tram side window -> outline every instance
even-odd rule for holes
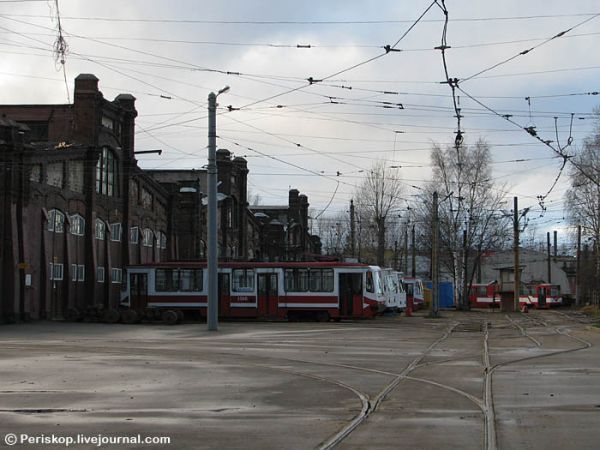
[[[179,271],[179,290],[186,292],[195,292],[202,291],[203,287],[203,273],[201,269],[183,269]]]
[[[552,286],[550,289],[550,296],[555,297],[559,297],[560,295],[560,286]]]
[[[309,292],[309,273],[308,269],[285,269],[285,288],[287,292]]]
[[[422,285],[419,281],[418,283],[415,283],[415,295],[422,295],[423,290],[422,289]]]
[[[372,293],[374,293],[374,287],[373,276],[372,272],[367,272],[366,275],[366,291]]]
[[[333,275],[333,269],[310,269],[308,273],[309,277],[309,284],[311,292],[333,292],[334,288]]]
[[[254,292],[254,278],[255,278],[253,269],[234,269],[232,272],[232,292]]]
[[[170,292],[177,291],[179,287],[178,284],[178,270],[168,269],[156,269],[155,276],[155,287],[156,291],[161,292]]]
[[[386,276],[385,279],[386,284],[389,292],[394,293],[398,293],[398,288],[395,281],[394,281],[393,277],[390,276]]]
[[[487,297],[487,286],[479,286],[477,287],[477,291],[476,293],[477,297]]]
[[[158,292],[175,292],[179,291],[184,292],[195,292],[202,291],[202,269],[156,269],[155,276],[155,290]]]

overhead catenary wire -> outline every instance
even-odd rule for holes
[[[418,125],[418,121],[395,120],[380,119],[380,118],[374,116],[371,118],[367,118],[367,120],[371,120],[373,123],[390,122],[399,122],[403,123],[409,127],[408,123],[413,122],[414,125]],[[333,108],[335,107],[329,108],[328,107],[322,108],[313,108],[316,110],[329,110],[328,114],[335,115],[333,114],[338,114],[338,112],[345,112],[348,108],[349,110],[349,106],[343,106],[343,105],[339,108]],[[154,134],[152,130],[153,126],[152,124],[149,128],[147,125],[142,124],[142,128],[140,128],[140,131],[142,135],[144,134],[144,130],[151,130],[151,131],[155,136],[159,136],[158,134]],[[472,127],[474,128],[469,127],[468,132],[475,131],[479,131],[483,133],[487,132],[487,131],[486,127],[477,127],[479,128]],[[519,158],[511,159],[511,156],[507,157],[509,158],[505,158],[506,162],[506,164],[512,164],[512,163],[516,164],[518,163],[517,159],[530,159],[528,158]],[[471,124],[471,114],[477,114],[473,112],[465,112],[465,113],[468,117],[469,122],[467,123]],[[301,81],[302,77],[288,77],[289,82],[294,82],[293,78],[295,78],[296,82],[300,79]],[[484,108],[479,111],[484,112],[485,112],[486,116],[491,117],[495,116],[494,115],[488,111],[484,111]],[[171,122],[176,122],[180,120],[178,118],[174,118],[168,122],[162,124],[166,125],[170,123]],[[537,145],[546,145],[541,142],[537,142],[535,143],[531,143],[531,147],[535,147]],[[298,117],[298,113],[293,112],[288,115],[292,118]],[[444,112],[440,109],[440,113],[431,113],[430,116],[434,117],[438,114],[443,114]],[[118,63],[117,67],[122,64],[127,64],[126,58],[122,58],[124,59],[122,62]],[[486,96],[475,95],[475,97],[480,98],[478,99],[487,98]],[[421,93],[424,95],[436,95],[434,94],[428,93],[426,92]],[[381,128],[385,128],[389,126],[391,127],[393,126],[385,124]],[[539,104],[535,104],[538,109],[542,109]],[[144,79],[148,82],[149,78],[141,77],[139,78]],[[593,89],[589,89],[589,93],[591,93],[595,92]],[[515,132],[520,132],[523,130],[519,129],[515,129]],[[359,122],[363,119],[361,117],[355,122]],[[532,95],[531,98],[537,98],[542,96],[537,96],[537,97]],[[253,121],[256,116],[256,115],[253,114],[252,117]],[[398,138],[401,136],[395,135],[394,134],[394,138]],[[383,89],[378,92],[380,93],[386,90],[387,89]],[[355,105],[357,102],[356,100],[352,100],[352,101]],[[161,84],[158,83],[154,83],[156,87],[157,86]],[[539,123],[539,119],[536,119],[539,125],[544,125]],[[542,131],[542,128],[538,127],[538,131]],[[491,129],[496,128],[502,128],[500,127],[490,127]],[[322,83],[319,85],[323,86],[327,83]],[[413,130],[417,131],[419,129],[417,128],[413,128]],[[316,148],[320,147],[321,146],[317,145],[316,146],[312,146]],[[398,150],[400,151],[404,151],[402,147]],[[453,23],[457,20],[453,18],[452,23]],[[154,72],[152,75],[155,75],[157,71],[151,71]],[[296,138],[291,138],[291,140],[296,141]],[[317,91],[317,89],[311,89],[311,91]],[[148,95],[153,95],[151,91],[150,93],[149,91]],[[247,119],[246,115],[243,119],[243,121]],[[307,152],[304,154],[309,155],[310,153],[311,152]],[[189,131],[193,128],[189,127],[188,129]],[[389,132],[393,132],[392,128],[391,130],[390,128]],[[515,142],[512,146],[517,146]],[[249,111],[253,108],[248,108],[248,112]],[[232,137],[231,134],[226,137]],[[467,107],[464,111],[468,111]],[[342,117],[341,113],[338,117]],[[440,131],[443,127],[439,127]],[[377,149],[373,149],[373,151],[377,151]],[[427,149],[423,149],[423,151],[427,151]],[[452,47],[457,49],[457,46]],[[265,70],[266,73],[270,70]],[[447,107],[446,111],[450,110]],[[308,116],[308,113],[303,115]],[[386,131],[382,129],[381,131],[383,132]],[[540,153],[535,153],[536,156]],[[516,96],[514,96],[514,98],[519,98]],[[433,109],[431,109],[431,111],[436,111]],[[269,127],[262,127],[263,129]],[[141,59],[147,59],[145,58],[138,58]],[[545,108],[548,109],[554,109],[552,108]],[[128,73],[130,73],[126,71],[122,71]],[[373,91],[376,91],[376,89],[373,89]],[[568,89],[566,89],[562,92],[564,92]],[[157,93],[158,94],[153,94],[156,95],[161,95]],[[413,103],[417,103],[415,100]],[[199,117],[199,119],[202,119],[202,117]],[[365,159],[368,156],[364,156]],[[560,113],[563,114],[568,114],[566,113]],[[445,97],[450,97],[446,95]],[[196,127],[196,128],[201,129],[201,128]],[[431,103],[435,103],[433,102],[428,102]],[[563,109],[561,108],[556,108],[559,109]],[[404,142],[404,139],[401,140]],[[357,90],[359,89],[355,87]],[[424,90],[427,88],[423,88]],[[489,96],[490,98],[493,96]],[[497,96],[498,98],[501,96]],[[507,98],[510,96],[506,96]],[[404,100],[406,99],[402,99],[400,100]],[[203,115],[199,114],[199,116]],[[186,118],[185,116],[182,118]],[[402,136],[403,138],[406,136]],[[414,138],[413,136],[413,140],[415,140]],[[583,88],[587,88],[587,85],[586,87]],[[153,89],[149,90],[152,91]],[[454,55],[453,52],[452,55]],[[575,94],[575,92],[572,93]],[[468,100],[467,103],[469,103]],[[114,82],[113,85],[115,84]],[[345,116],[348,117],[350,116]],[[380,150],[383,151],[385,150]],[[411,150],[406,150],[409,151]],[[361,155],[356,155],[359,156]]]
[[[227,25],[240,25],[244,24],[253,25],[346,25],[357,25],[362,24],[367,25],[412,23],[411,19],[382,19],[366,20],[362,19],[350,20],[235,20],[213,19],[180,19],[158,18],[131,18],[91,16],[65,16],[64,19],[70,20],[116,22],[168,23],[181,23]],[[517,21],[539,19],[546,19],[570,17],[587,17],[599,14],[598,12],[591,12],[587,13],[547,14],[538,14],[514,16],[472,17],[467,17],[452,19],[456,22],[468,22]],[[0,3],[43,2],[48,0],[0,0]],[[11,16],[20,17],[43,18],[46,16],[33,14],[12,14]],[[426,19],[422,21],[432,23],[443,22],[443,19]]]
[[[552,145],[552,141],[542,139],[537,133],[534,127],[525,127],[513,120],[509,114],[502,114],[496,111],[468,93],[459,85],[458,89],[469,98],[476,103],[492,112],[496,115],[528,133],[532,137],[546,146],[562,158],[566,159],[573,165],[574,165],[579,172],[596,185],[600,185],[600,182],[585,170],[580,164],[576,162],[568,155],[561,150]]]
[[[511,61],[521,56],[528,54],[538,48],[556,39],[560,38],[571,31],[595,19],[600,16],[600,13],[593,15],[567,29],[560,32],[536,45],[522,51],[517,54],[510,57],[467,77],[461,78],[461,84],[465,82],[480,76],[480,75],[494,69]]]

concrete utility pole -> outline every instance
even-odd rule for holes
[[[403,269],[403,273],[407,274],[409,269],[408,268],[408,222],[407,222],[404,228],[404,247],[403,252],[404,260]]]
[[[218,212],[217,205],[217,175],[216,152],[216,99],[218,95],[229,90],[228,85],[216,93],[212,92],[208,95],[208,150],[207,181],[208,187],[207,191],[208,208],[207,229],[208,251],[208,294],[207,317],[207,325],[209,331],[218,331],[218,249],[217,216]]]
[[[438,248],[439,230],[438,207],[438,193],[436,190],[433,194],[432,221],[432,255],[431,259],[432,275],[432,306],[431,317],[438,317],[439,303],[439,277]]]
[[[469,310],[468,289],[468,249],[467,242],[468,244],[467,235],[467,231],[466,228],[463,232],[463,289],[461,310]]]
[[[413,223],[411,231],[411,239],[412,261],[412,266],[411,275],[413,278],[416,277],[416,255],[415,234],[415,227],[414,223]]]
[[[577,307],[581,305],[580,285],[581,275],[580,271],[581,269],[581,225],[578,225],[577,230],[577,242],[576,265],[576,303]]]
[[[551,273],[551,247],[550,236],[550,232],[547,232],[547,282],[550,283],[552,282]]]
[[[519,240],[520,240],[519,233],[519,223],[518,197],[514,196],[514,217],[513,221],[514,231],[514,311],[518,311],[519,307],[520,287],[520,269]]]
[[[350,241],[351,239],[350,246],[351,255],[353,258],[356,256],[355,251],[355,209],[353,201],[354,200],[350,200]]]

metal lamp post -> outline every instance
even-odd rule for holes
[[[207,191],[208,205],[207,231],[208,249],[208,294],[207,323],[209,331],[218,331],[218,275],[217,271],[218,261],[218,252],[217,247],[218,243],[217,224],[217,175],[216,152],[216,100],[217,96],[228,91],[230,86],[226,86],[215,94],[213,91],[208,96],[208,150],[207,181],[208,187]]]

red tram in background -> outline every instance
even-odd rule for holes
[[[401,278],[406,294],[407,305],[410,305],[413,310],[417,310],[423,308],[425,303],[424,298],[424,290],[422,280],[419,278],[402,276],[404,277]]]
[[[348,318],[371,318],[386,309],[381,268],[357,263],[332,262],[219,262],[218,276],[219,317],[224,318],[263,318],[295,320],[305,318],[321,320]],[[162,320],[167,323],[175,323],[183,318],[183,311],[195,311],[206,317],[207,310],[208,280],[206,262],[167,262],[127,267],[127,279],[122,292],[121,307],[121,320],[129,324],[141,320]]]
[[[527,305],[528,307],[545,308],[562,305],[563,301],[560,289],[560,285],[545,283],[537,284],[522,284],[519,299],[519,306]],[[471,284],[469,291],[469,300],[472,307],[482,308],[487,307],[494,307],[500,305],[500,289],[498,283],[490,283],[488,284]]]

